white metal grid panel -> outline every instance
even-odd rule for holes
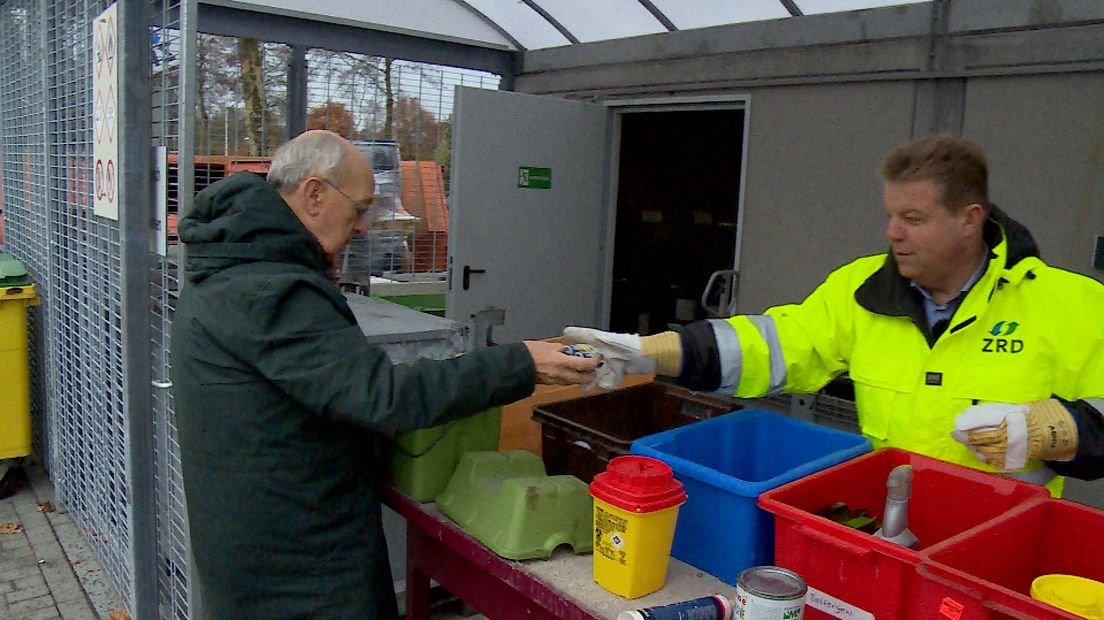
[[[48,388],[44,380],[46,312],[49,298],[49,253],[47,212],[43,206],[46,202],[47,180],[45,147],[46,115],[44,107],[44,22],[41,2],[37,0],[21,0],[0,5],[0,101],[0,212],[3,219],[5,248],[25,264],[37,286],[43,305],[28,312],[29,359],[32,382],[32,427],[34,431],[34,451],[41,455],[49,454],[49,436],[46,432],[47,414],[43,395]]]
[[[497,90],[501,77],[492,74],[350,53],[314,49],[307,53],[308,79],[307,88],[308,128],[327,128],[354,140],[396,140],[401,162],[397,190],[403,207],[399,212],[381,208],[379,218],[366,235],[353,238],[338,264],[343,282],[364,285],[374,276],[402,282],[443,282],[446,275],[447,247],[447,205],[441,209],[448,195],[449,163],[454,89],[458,85]],[[377,169],[377,189],[385,193],[382,171]],[[417,220],[405,219],[412,214]]]
[[[184,620],[190,617],[188,535],[176,422],[171,389],[153,388],[155,477],[157,573],[159,618]],[[182,108],[190,98],[186,96],[192,86],[194,68],[186,54],[185,36],[195,37],[193,23],[190,32],[183,31],[182,18],[195,7],[187,1],[164,0],[155,8],[151,30],[152,60],[152,133],[155,146],[163,147],[174,171],[169,177],[171,182],[166,189],[173,205],[185,211],[191,204],[191,176],[179,174],[181,165],[188,166],[192,158],[186,151],[193,147],[191,142],[181,140],[182,132],[192,129],[187,121],[182,122]],[[167,385],[170,369],[170,334],[179,276],[177,246],[172,246],[166,257],[154,256],[151,278],[151,376],[162,386]]]
[[[198,191],[223,177],[206,167],[205,160],[212,157],[266,156],[284,142],[284,116],[287,99],[287,66],[290,50],[286,45],[256,41],[261,61],[261,116],[255,132],[250,133],[241,74],[241,47],[239,39],[199,33],[196,44],[196,140],[195,153],[197,157],[196,186]]]
[[[93,111],[92,106],[92,21],[112,3],[101,0],[54,0],[47,2],[47,58],[49,129],[47,134],[50,193],[48,202],[50,263],[49,278],[50,307],[46,338],[49,348],[51,470],[58,494],[79,526],[86,532],[103,566],[125,603],[134,608],[134,568],[131,548],[127,429],[125,415],[124,364],[121,286],[124,271],[120,258],[119,223],[93,215],[92,176]]]

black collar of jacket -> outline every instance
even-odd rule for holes
[[[921,331],[931,346],[937,337],[928,327],[921,293],[910,285],[910,280],[901,275],[892,252],[887,252],[884,265],[866,280],[855,292],[855,300],[862,307],[872,312],[889,316],[902,316],[910,319]],[[1029,230],[999,209],[996,205],[990,204],[990,215],[982,232],[989,248],[996,248],[1002,241],[1006,241],[1007,253],[1005,267],[1009,268],[1028,256],[1039,256],[1039,250]],[[991,250],[988,259],[991,260],[997,256]]]

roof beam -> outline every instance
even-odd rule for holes
[[[479,19],[492,28],[510,42],[519,51],[525,51],[527,48],[523,45],[498,23],[490,18],[481,11],[477,9],[465,0],[453,0],[458,4],[468,11],[477,16]]]
[[[536,12],[573,44],[580,43],[579,39],[575,37],[572,33],[561,24],[549,13],[537,4],[535,0],[520,0],[526,5]]]
[[[804,15],[802,11],[797,5],[794,0],[779,0],[782,5],[790,12],[791,16],[796,17]]]
[[[670,32],[678,31],[678,29],[670,19],[650,0],[637,0],[641,5],[652,14],[654,18],[658,21]]]

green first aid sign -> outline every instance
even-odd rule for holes
[[[518,172],[518,188],[535,189],[550,189],[551,185],[551,169],[547,168],[520,166]]]

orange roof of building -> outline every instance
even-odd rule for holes
[[[416,228],[432,232],[448,232],[448,216],[444,190],[443,176],[440,168],[435,161],[424,160],[420,161],[400,161],[401,179],[401,200],[406,211],[420,219]]]

